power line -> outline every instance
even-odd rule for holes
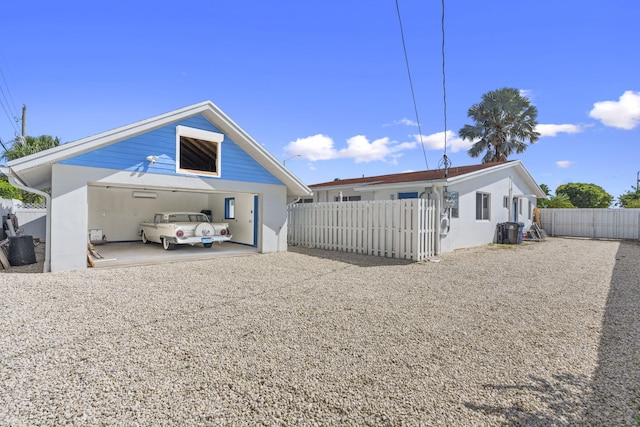
[[[3,96],[7,102],[10,106],[13,106],[14,110],[14,117],[17,119],[19,116],[18,110],[14,100],[11,94],[11,92],[3,71],[1,66],[0,69],[0,76],[2,79],[2,81],[7,90],[9,97],[8,101],[3,91]],[[0,92],[2,88],[0,84]],[[11,101],[9,104],[9,99]]]
[[[406,46],[403,28],[399,6],[398,0],[395,1],[401,36],[402,42],[405,59],[410,87],[416,119],[419,135],[421,145],[426,166],[426,169],[429,169],[426,155],[426,151],[424,147],[423,138],[418,112],[414,89],[411,75],[410,68]]]

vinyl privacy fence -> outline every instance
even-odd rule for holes
[[[435,254],[436,212],[434,201],[423,199],[405,199],[401,200],[344,202],[333,202],[309,204],[295,204],[288,207],[288,244],[306,246],[315,248],[366,254],[370,255],[419,261]]]
[[[560,209],[542,208],[540,212],[541,227],[552,236],[563,236],[597,238],[626,239],[640,239],[640,209]]]

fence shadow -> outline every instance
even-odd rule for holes
[[[336,251],[313,248],[295,245],[288,245],[288,251],[291,252],[319,258],[347,263],[361,267],[385,266],[402,265],[406,265],[414,263],[414,261],[410,260],[369,255],[350,252]]]
[[[567,373],[551,374],[551,380],[529,375],[529,381],[523,384],[512,385],[484,384],[485,388],[498,391],[511,404],[503,405],[492,405],[469,402],[464,405],[468,408],[486,414],[506,419],[509,426],[590,425],[640,426],[640,246],[635,242],[626,241],[620,243],[610,281],[598,350],[598,359],[596,368],[590,378]]]
[[[634,241],[625,241],[620,244],[616,257],[616,262],[612,275],[598,352],[598,364],[594,373],[589,398],[586,409],[586,415],[595,414],[611,414],[611,425],[640,425],[640,246]]]

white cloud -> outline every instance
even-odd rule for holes
[[[393,121],[392,123],[384,124],[383,123],[383,127],[386,127],[394,125],[416,126],[418,126],[418,123],[412,120],[405,118],[401,118],[403,119]]]
[[[299,138],[295,141],[291,142],[285,147],[285,151],[291,155],[299,155],[306,159],[313,161],[322,160],[327,160],[335,158],[335,152],[333,140],[329,137],[321,134],[316,135],[303,138]]]
[[[560,161],[558,161],[556,162],[556,166],[560,168],[567,168],[574,163],[574,161],[564,160]]]
[[[600,120],[604,125],[629,130],[633,129],[640,124],[640,92],[625,91],[618,101],[604,101],[594,103],[594,108],[589,112],[590,117]]]
[[[446,137],[447,149],[452,152],[456,152],[469,149],[473,145],[474,141],[463,140],[457,136],[453,131],[449,130],[446,133]],[[435,150],[443,150],[445,143],[445,132],[440,132],[430,135],[422,135],[422,141],[428,149]],[[420,134],[413,135],[417,143],[420,143]]]
[[[398,157],[401,157],[404,151],[412,149],[416,147],[416,142],[408,142],[398,143],[386,137],[370,141],[363,135],[357,135],[346,140],[347,147],[340,149],[335,148],[333,139],[325,135],[320,134],[300,139],[289,143],[283,150],[290,155],[299,155],[304,158],[311,161],[338,159],[353,159],[357,163],[365,163],[375,161],[387,161],[395,163]]]
[[[580,125],[566,124],[538,124],[535,129],[535,130],[541,134],[541,137],[555,137],[559,133],[568,133],[570,134],[582,132],[585,127]]]

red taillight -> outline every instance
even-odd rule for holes
[[[182,238],[184,235],[184,231],[182,230],[177,230],[176,232],[176,236],[180,238]]]
[[[227,233],[226,229],[222,229],[220,232],[221,235],[223,236],[227,234]]]

